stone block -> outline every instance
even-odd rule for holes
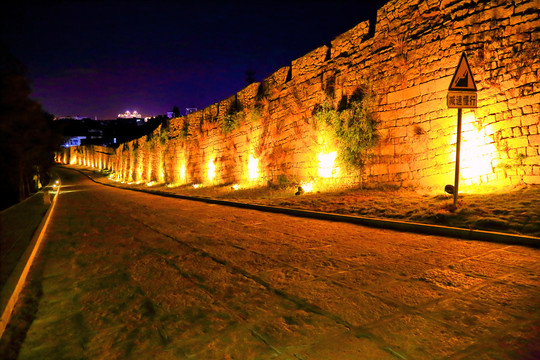
[[[395,152],[394,151],[394,145],[392,144],[383,144],[385,145],[380,145],[376,151],[379,155],[388,156],[394,156]]]
[[[524,175],[523,177],[523,181],[525,184],[532,185],[540,185],[540,175]]]
[[[527,157],[523,159],[523,164],[526,165],[536,165],[540,166],[540,156],[536,155],[537,156],[527,156]],[[535,150],[537,149],[533,149],[531,150]]]
[[[389,104],[392,103],[399,103],[403,98],[403,91],[401,90],[397,90],[399,91],[394,91],[387,94],[387,100]]]
[[[410,163],[410,167],[411,171],[416,171],[426,169],[432,166],[433,165],[431,160],[426,159],[422,160],[413,161]]]
[[[388,173],[391,174],[404,173],[408,173],[410,170],[409,164],[405,163],[403,164],[389,164],[388,167]]]
[[[498,122],[504,120],[505,117],[504,112],[500,112],[495,114],[495,122]]]
[[[426,82],[419,84],[420,90],[420,94],[431,94],[439,92],[446,92],[451,81],[453,75],[448,75]]]
[[[378,121],[381,123],[388,121],[395,121],[396,118],[398,113],[396,110],[390,110],[386,111],[383,111],[378,113]]]
[[[387,174],[388,172],[388,168],[386,164],[376,164],[371,166],[370,167],[370,174],[373,175],[378,175]]]
[[[529,144],[532,146],[540,146],[540,134],[533,134],[535,135],[530,135],[528,136]]]
[[[412,152],[411,148],[409,144],[395,144],[394,147],[394,151],[396,156],[399,155],[408,155],[412,153]]]
[[[501,132],[502,138],[505,139],[512,137],[512,129],[510,128],[503,128]]]
[[[407,127],[402,125],[403,126],[397,126],[392,129],[392,136],[395,138],[399,138],[406,137],[407,135]]]
[[[397,117],[402,118],[409,118],[415,116],[415,107],[413,106],[409,107],[406,107],[396,110],[396,113]]]
[[[520,126],[520,118],[516,118],[516,119],[509,117],[507,117],[502,120],[496,122],[492,124],[491,125],[493,131],[496,132],[500,131],[504,129],[510,129],[514,127]]]
[[[426,113],[434,112],[441,109],[446,109],[446,102],[440,99],[436,99],[434,100],[427,101],[421,103],[416,106],[415,113],[417,115],[428,114]]]
[[[536,113],[529,113],[531,114],[522,115],[520,118],[521,126],[538,125],[540,122],[540,114]]]
[[[533,113],[533,109],[532,105],[526,105],[522,108],[522,112],[524,115]]]

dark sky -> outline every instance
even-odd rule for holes
[[[135,110],[144,115],[162,115],[177,105],[183,114],[186,107],[203,108],[230,96],[246,86],[245,75],[247,69],[255,70],[255,77],[258,82],[293,60],[322,45],[329,44],[332,39],[364,20],[375,16],[376,11],[385,1],[338,0],[332,1],[206,1],[200,0],[180,1],[164,0],[142,1],[8,1],[9,5],[0,5],[0,22],[2,38],[14,56],[26,65],[32,88],[31,97],[41,103],[45,110],[57,116],[75,115],[101,119],[110,119],[127,110]]]

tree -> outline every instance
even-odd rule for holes
[[[179,106],[174,106],[172,110],[173,115],[175,118],[180,117],[180,111],[178,107]]]
[[[29,98],[30,92],[30,87],[25,76],[25,68],[4,46],[0,45],[0,171],[2,175],[0,182],[3,192],[8,195],[3,197],[0,206],[4,208],[24,199],[37,189],[38,183],[47,183],[47,172],[54,163],[54,153],[58,148],[61,142],[61,136],[52,129],[53,116],[44,112],[40,104]]]

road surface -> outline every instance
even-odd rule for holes
[[[71,358],[112,359],[512,359],[535,359],[540,353],[540,251],[525,247],[469,241],[399,232],[222,206],[139,193],[96,184],[77,172],[61,168],[62,187],[41,254],[41,294],[34,320],[20,349],[19,359]]]

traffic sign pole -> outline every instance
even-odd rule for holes
[[[460,158],[460,150],[461,136],[462,114],[462,109],[458,107],[458,117],[457,128],[456,151],[455,172],[454,195],[454,200],[453,202],[454,208],[457,208],[457,203],[459,183]]]
[[[457,209],[457,204],[459,185],[460,159],[461,138],[462,116],[462,108],[477,108],[477,88],[465,53],[463,53],[453,76],[448,90],[447,99],[447,104],[448,108],[458,108],[457,136],[456,145],[455,178],[453,193],[454,197],[453,202],[454,209]]]

